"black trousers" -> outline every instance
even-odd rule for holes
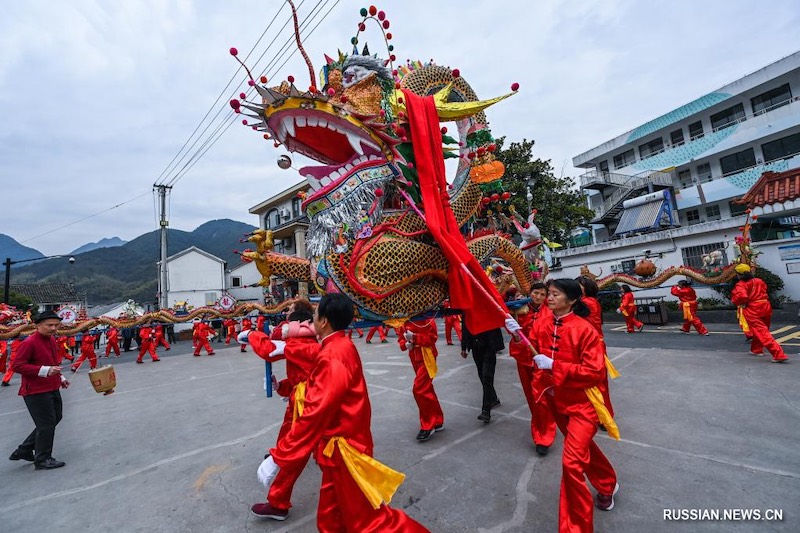
[[[473,359],[477,367],[478,374],[483,388],[482,409],[489,411],[498,400],[494,385],[494,379],[496,363],[496,353],[490,349],[485,349],[475,348],[473,351]]]
[[[52,456],[53,443],[56,426],[62,418],[62,400],[60,390],[49,392],[24,396],[24,400],[35,425],[33,432],[17,448],[22,451],[35,451],[35,463],[40,463]]]

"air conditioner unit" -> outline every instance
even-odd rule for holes
[[[612,273],[616,273],[620,270],[619,265],[613,264],[612,264],[610,268],[610,269]]]
[[[280,212],[280,216],[285,219],[288,219],[290,216],[290,211],[287,209],[282,209]]]

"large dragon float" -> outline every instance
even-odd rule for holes
[[[254,78],[248,69],[254,98],[248,101],[244,93],[229,103],[236,112],[252,118],[241,121],[287,151],[310,158],[315,164],[298,169],[311,188],[301,204],[310,221],[306,241],[307,260],[275,253],[268,230],[252,236],[257,248],[241,254],[256,263],[265,285],[271,276],[314,284],[322,292],[340,292],[352,299],[363,319],[379,321],[415,316],[436,308],[448,297],[448,260],[429,232],[418,179],[414,142],[402,91],[433,97],[438,120],[433,127],[440,129],[439,122],[454,122],[458,139],[448,136],[446,128],[441,128],[443,157],[457,159],[457,170],[447,193],[456,222],[462,228],[469,252],[484,265],[492,258],[501,259],[514,278],[514,284],[527,295],[531,280],[531,265],[507,235],[490,230],[470,234],[465,226],[482,206],[482,187],[502,178],[505,166],[494,157],[495,145],[483,110],[515,93],[519,85],[511,85],[512,93],[482,101],[457,70],[428,62],[411,61],[396,68],[389,23],[383,12],[372,7],[363,10],[351,53],[326,58],[319,85],[296,29],[297,44],[308,64],[310,84],[307,90],[299,90],[292,75],[278,85],[268,86],[266,77]],[[385,59],[370,54],[366,45],[358,52],[359,37],[371,20],[379,25],[389,58]]]

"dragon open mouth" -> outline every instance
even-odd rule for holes
[[[284,144],[287,150],[302,154],[324,165],[305,166],[298,171],[308,180],[313,191],[308,200],[322,195],[329,189],[337,185],[354,171],[367,166],[386,163],[387,159],[381,148],[381,143],[369,135],[365,129],[351,122],[352,117],[345,118],[321,111],[299,108],[272,113],[268,121],[269,127],[275,133],[277,140]]]

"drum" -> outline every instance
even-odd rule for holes
[[[113,393],[116,385],[116,378],[113,365],[106,365],[99,368],[92,369],[88,373],[91,383],[97,393],[104,393],[105,396]]]

